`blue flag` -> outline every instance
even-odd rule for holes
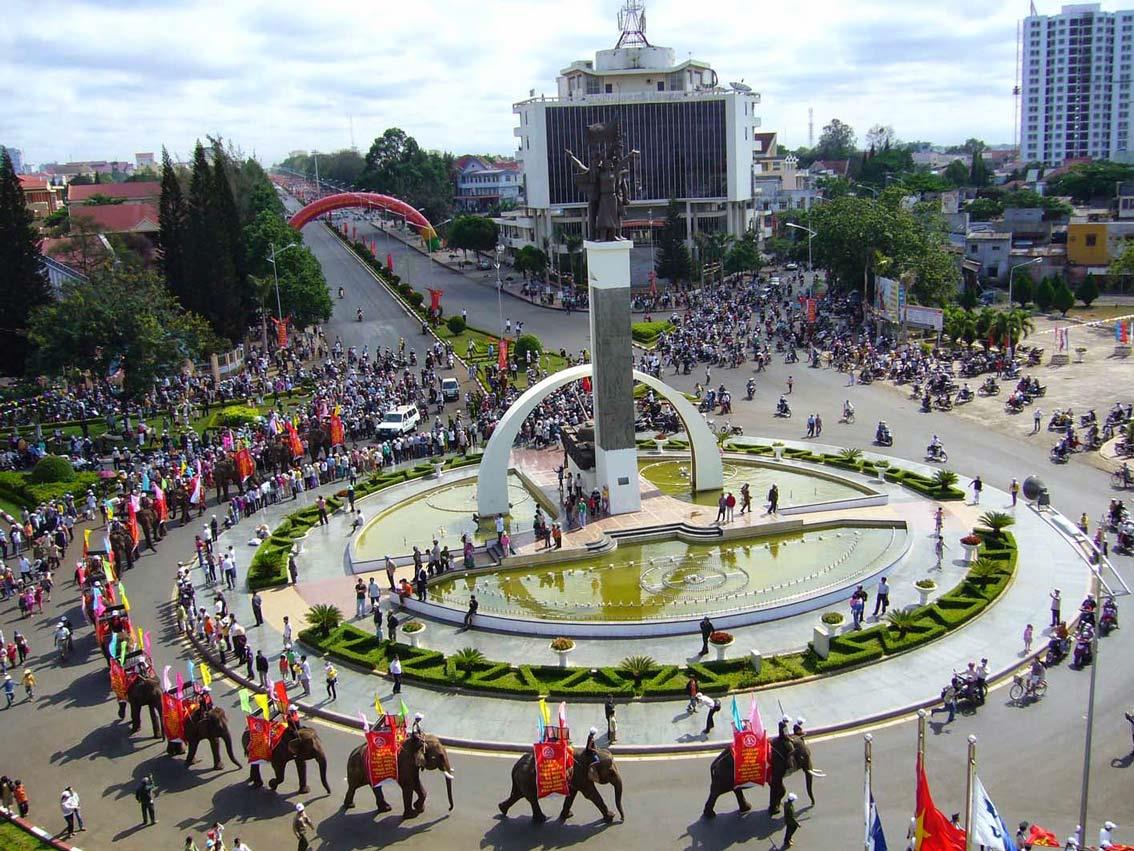
[[[743,721],[740,714],[735,696],[734,696],[732,700],[731,712],[732,716],[732,723],[734,727],[734,730],[739,731],[743,729]]]
[[[866,822],[866,848],[872,851],[887,851],[887,845],[875,802],[872,794],[869,795]]]

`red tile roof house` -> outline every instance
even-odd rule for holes
[[[71,207],[71,219],[83,218],[90,221],[93,227],[101,233],[140,233],[147,234],[159,232],[159,213],[157,205],[146,203],[122,203],[124,204],[90,206],[76,205]]]
[[[161,182],[149,182],[141,181],[137,182],[73,185],[68,185],[68,200],[70,204],[86,204],[92,196],[100,195],[127,202],[149,202],[155,204],[159,203],[161,192]]]

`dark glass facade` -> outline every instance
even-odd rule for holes
[[[587,163],[586,127],[591,124],[620,119],[627,148],[642,152],[631,176],[633,199],[724,199],[727,194],[727,156],[725,104],[723,100],[692,99],[669,102],[652,102],[609,105],[551,106],[546,110],[549,196],[551,205],[582,203],[586,200],[575,184],[573,167],[564,150],[569,149]]]

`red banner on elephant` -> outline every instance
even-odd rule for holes
[[[573,753],[567,740],[561,739],[557,741],[545,741],[533,745],[537,794],[540,798],[555,794],[565,795],[569,793],[569,780],[570,772],[573,767]]]
[[[375,787],[398,779],[397,760],[399,745],[396,728],[392,729],[388,727],[384,729],[367,731],[366,736],[366,748],[364,754],[364,761],[370,785]]]
[[[170,742],[184,742],[184,715],[182,702],[174,694],[162,693],[162,720],[163,728],[166,738]]]
[[[129,688],[129,684],[126,672],[122,665],[115,659],[111,659],[109,675],[111,687],[118,701],[124,703],[127,699],[127,693]]]
[[[242,481],[246,479],[252,475],[255,469],[255,464],[250,449],[244,447],[237,452],[234,459],[237,472]]]
[[[272,748],[270,740],[271,728],[271,722],[255,715],[248,715],[247,720],[249,735],[249,741],[247,751],[248,759],[250,764],[262,764],[270,761]]]
[[[734,789],[752,785],[766,785],[768,777],[769,749],[766,733],[756,733],[746,729],[735,732],[732,746],[734,766]]]
[[[332,446],[345,444],[345,431],[343,423],[340,416],[333,414],[330,419],[330,438]]]

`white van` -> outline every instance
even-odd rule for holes
[[[419,424],[420,420],[420,413],[415,405],[402,405],[385,412],[382,422],[377,426],[376,432],[379,437],[390,438],[413,433]]]

